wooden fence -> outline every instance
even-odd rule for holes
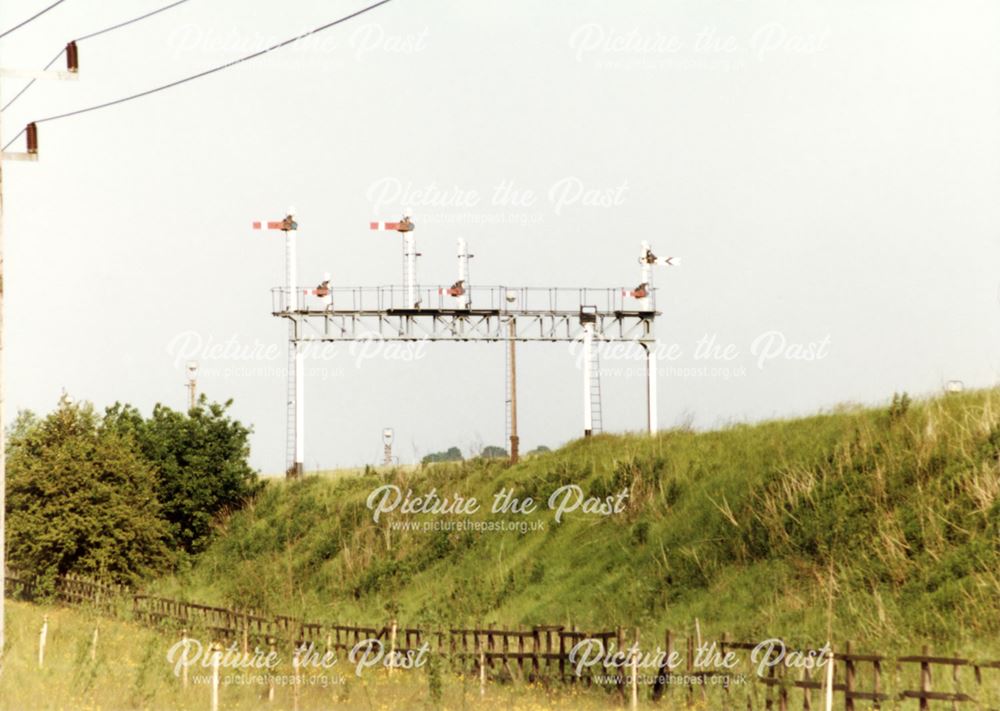
[[[51,596],[61,602],[71,605],[84,605],[96,608],[101,611],[110,614],[114,613],[114,607],[132,596],[132,590],[124,586],[99,582],[78,576],[72,575],[57,576],[48,586],[40,581],[10,571],[6,572],[6,596],[28,600],[33,600],[43,596]]]
[[[490,625],[467,628],[429,629],[399,626],[394,619],[380,626],[305,621],[292,617],[199,604],[138,593],[130,589],[73,576],[59,577],[44,589],[36,582],[9,572],[7,579],[7,596],[31,600],[45,593],[66,604],[90,606],[105,614],[122,617],[175,634],[206,634],[217,642],[240,645],[244,651],[285,646],[291,650],[311,643],[316,650],[346,652],[361,642],[374,638],[396,653],[416,652],[426,643],[432,653],[446,658],[455,670],[498,681],[560,681],[566,683],[616,687],[623,695],[632,683],[649,689],[647,696],[655,702],[665,698],[713,708],[822,709],[827,688],[826,665],[818,669],[781,664],[775,655],[764,666],[750,654],[759,644],[721,639],[713,644],[718,659],[733,651],[738,662],[733,668],[698,667],[697,654],[712,643],[700,644],[694,636],[676,637],[670,630],[660,639],[643,638],[640,630],[579,630],[572,626],[546,625],[518,628],[500,628]],[[919,654],[894,657],[856,652],[849,642],[834,652],[832,688],[837,708],[895,708],[1000,710],[1000,662],[934,655],[926,645]],[[598,665],[576,673],[570,653],[575,644],[586,639],[599,640],[607,651],[625,650],[636,641],[642,650],[657,648],[681,661],[678,665],[639,670],[638,665],[606,669]],[[807,656],[820,651],[785,649],[786,659],[794,652]]]

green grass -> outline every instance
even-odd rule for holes
[[[79,608],[65,608],[8,601],[6,649],[0,683],[0,711],[102,711],[139,710],[203,711],[210,708],[211,688],[206,677],[211,671],[192,666],[185,689],[166,655],[177,639],[125,622],[95,616]],[[400,708],[457,711],[492,706],[518,711],[595,709],[607,707],[614,695],[602,690],[586,692],[576,688],[543,688],[532,684],[510,685],[489,684],[482,698],[476,679],[427,668],[399,671],[391,678],[382,670],[367,670],[359,678],[345,660],[327,671],[303,669],[303,683],[298,690],[300,711],[316,711],[334,708],[349,711],[387,711]],[[266,700],[267,686],[253,679],[252,674],[221,670],[220,708],[229,711],[249,711],[262,708],[284,711],[294,708],[292,685],[278,682],[272,703]],[[44,616],[49,621],[44,666],[38,667],[38,642]],[[292,672],[287,655],[273,672],[280,679],[289,679]],[[91,656],[95,625],[99,630],[95,655]]]
[[[48,606],[44,607],[7,600],[7,636],[3,672],[0,676],[0,709],[59,709],[144,708],[156,696],[162,696],[169,683],[166,677],[167,666],[157,654],[164,641],[154,633],[127,624],[97,617],[85,611]],[[43,616],[49,620],[44,667],[38,667],[38,645]],[[91,652],[95,627],[99,630],[96,651],[92,659]],[[194,703],[186,708],[196,708]]]
[[[668,431],[655,436],[596,436],[510,466],[496,460],[270,483],[253,503],[221,524],[215,541],[190,569],[152,585],[158,592],[190,600],[254,608],[326,620],[376,622],[395,614],[406,623],[573,623],[585,627],[642,626],[644,630],[688,630],[696,617],[706,635],[727,633],[744,638],[778,635],[805,643],[851,639],[860,647],[889,652],[931,641],[937,650],[1000,657],[1000,480],[1000,390],[987,390],[871,409],[849,408],[808,418],[735,426],[715,432]],[[558,526],[546,510],[526,518],[546,523],[543,532],[388,532],[388,521],[432,519],[428,516],[391,514],[376,526],[364,501],[373,488],[386,482],[426,494],[433,486],[441,496],[476,496],[487,509],[501,486],[543,502],[558,485],[576,484],[597,497],[629,489],[628,510],[609,518],[571,514]],[[474,518],[521,520],[522,516],[481,513]]]

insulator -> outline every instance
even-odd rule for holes
[[[68,71],[75,73],[77,72],[79,67],[77,46],[75,41],[70,41],[66,47],[67,67]]]
[[[32,122],[27,125],[26,130],[27,150],[29,154],[37,154],[38,150],[37,131],[36,123]]]

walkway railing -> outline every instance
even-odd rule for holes
[[[632,287],[602,288],[478,286],[468,287],[469,304],[467,308],[456,296],[450,295],[448,286],[420,286],[416,291],[421,310],[488,310],[503,313],[525,312],[575,314],[583,307],[593,307],[603,313],[655,311],[655,289],[651,289],[644,300],[632,296]],[[378,312],[413,309],[404,286],[389,285],[369,287],[334,287],[329,290],[332,298],[316,295],[316,287],[300,287],[292,294],[287,287],[272,288],[272,312],[278,315],[291,312],[322,311],[330,309],[336,312]]]

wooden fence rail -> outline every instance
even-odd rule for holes
[[[7,596],[29,600],[50,597],[67,604],[89,606],[109,616],[126,616],[139,623],[178,634],[205,633],[217,642],[242,645],[243,651],[287,645],[290,649],[312,644],[316,650],[345,652],[371,638],[398,653],[417,652],[426,642],[431,652],[449,660],[455,670],[501,681],[558,681],[575,684],[617,686],[623,695],[629,672],[625,667],[607,668],[597,665],[577,674],[569,651],[583,640],[599,640],[607,651],[627,650],[633,640],[640,641],[640,630],[627,639],[624,630],[579,630],[572,626],[546,625],[506,629],[489,626],[438,629],[398,626],[394,620],[380,626],[307,621],[292,617],[200,604],[139,593],[124,586],[102,583],[76,576],[61,576],[45,584],[14,573],[7,573]],[[864,708],[906,708],[907,702],[924,711],[934,708],[1000,710],[1000,662],[934,655],[926,645],[919,654],[895,657],[855,652],[849,642],[833,654],[833,691],[844,711],[854,711],[860,701]],[[707,703],[710,690],[721,708],[735,708],[739,681],[753,682],[743,693],[742,708],[786,711],[793,706],[809,711],[822,708],[826,687],[826,668],[789,667],[773,657],[773,664],[752,663],[750,653],[760,645],[723,639],[702,645],[714,644],[721,658],[727,652],[738,652],[739,665],[730,669],[700,668],[696,665],[699,641],[693,635],[681,639],[668,630],[658,646],[650,639],[641,649],[655,646],[668,656],[683,645],[679,669],[665,664],[647,674],[652,701],[682,694],[687,705]],[[787,659],[793,652],[818,657],[820,650],[785,650]]]

